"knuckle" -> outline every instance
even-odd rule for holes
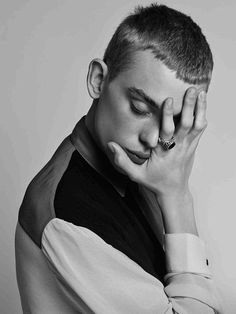
[[[191,97],[187,99],[186,104],[187,106],[191,108],[194,107],[195,103],[195,99],[197,99],[195,97]]]
[[[165,128],[163,128],[163,131],[164,135],[168,135],[173,134],[175,129],[174,126],[175,125],[170,125]]]
[[[206,128],[208,124],[206,120],[203,122],[196,122],[194,128],[196,131],[200,132],[206,129]]]
[[[197,122],[198,123],[195,123],[194,129],[198,132],[200,132],[203,128],[202,124]]]
[[[170,134],[172,135],[174,133],[175,129],[175,127],[173,119],[170,119],[163,121],[163,124],[161,128],[161,133],[163,137],[165,137],[169,135]]]
[[[206,129],[208,125],[208,121],[206,120],[205,119],[203,128]]]
[[[172,115],[173,113],[173,109],[167,106],[164,108],[164,115]]]
[[[190,121],[186,120],[182,120],[181,123],[181,127],[185,130],[189,129],[190,127],[191,129],[191,125],[192,125]]]
[[[174,126],[173,126],[169,128],[168,131],[171,136],[173,134],[175,130]]]
[[[172,131],[168,131],[170,132],[161,132],[161,138],[165,140],[169,140],[173,135],[174,132]]]

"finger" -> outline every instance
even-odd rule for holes
[[[163,108],[163,113],[161,127],[160,133],[160,137],[167,140],[171,139],[171,138],[173,135],[175,128],[173,117],[173,99],[171,98],[167,98],[164,103]]]
[[[139,181],[140,173],[140,166],[137,165],[132,162],[126,153],[122,148],[121,146],[116,143],[110,141],[107,145],[112,153],[112,157],[114,165],[115,166],[117,170],[126,175],[132,180],[137,182]]]
[[[188,132],[192,129],[194,118],[194,111],[196,103],[197,97],[197,93],[196,88],[192,87],[188,89],[184,98],[184,101],[181,116],[180,124],[178,130],[178,137],[180,138],[184,138]]]
[[[206,94],[203,90],[198,96],[195,112],[195,116],[193,126],[191,131],[191,135],[196,136],[203,132],[207,126],[206,113],[207,102],[206,99]]]

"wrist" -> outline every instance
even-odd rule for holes
[[[193,198],[191,192],[187,189],[177,193],[171,193],[168,195],[156,195],[158,203],[160,207],[162,213],[165,231],[167,233],[190,233],[198,235],[194,213]]]
[[[173,205],[176,204],[177,206],[172,207],[172,211],[177,210],[178,210],[179,206],[190,207],[188,206],[193,206],[193,198],[191,193],[188,187],[187,187],[184,189],[173,191],[168,192],[170,193],[155,193],[157,200],[160,206],[164,207],[164,208],[173,204]]]

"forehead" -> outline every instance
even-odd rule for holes
[[[146,50],[147,51],[140,51],[135,53],[133,59],[132,63],[126,71],[120,73],[114,81],[114,84],[118,84],[120,88],[124,91],[130,87],[134,87],[138,89],[141,89],[149,96],[158,104],[162,104],[166,98],[171,97],[174,99],[174,110],[175,114],[179,113],[181,110],[184,95],[187,89],[192,86],[195,86],[199,91],[204,89],[206,87],[203,85],[192,85],[184,82],[176,77],[175,71],[172,71],[159,60],[155,59],[154,55],[150,51]]]

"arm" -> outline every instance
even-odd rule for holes
[[[165,102],[163,106],[162,127],[160,131],[160,136],[165,139],[171,138],[173,134],[176,140],[176,146],[172,149],[168,151],[163,150],[161,146],[157,145],[153,150],[150,158],[147,162],[140,166],[136,165],[130,161],[121,148],[117,143],[109,143],[108,146],[113,145],[114,160],[114,164],[129,176],[133,180],[137,182],[153,192],[159,205],[162,215],[166,235],[177,238],[183,235],[185,239],[195,237],[199,241],[197,229],[195,220],[192,196],[188,187],[188,182],[193,164],[195,152],[200,138],[207,124],[206,119],[206,96],[205,92],[198,93],[195,88],[188,89],[184,98],[180,123],[175,127],[173,117],[173,99],[168,98]],[[191,265],[187,270],[183,267],[175,270],[169,269],[166,278],[166,284],[165,291],[169,298],[172,305],[172,310],[181,313],[212,313],[219,308],[215,299],[217,299],[213,282],[210,275],[205,276],[200,270],[192,270]],[[170,253],[169,258],[173,264],[180,264],[178,259],[181,259],[181,254],[176,254],[174,259]],[[176,244],[176,241],[172,241],[172,251],[181,252],[181,246]],[[190,248],[186,247],[184,251],[187,257],[189,250],[197,251],[195,247]],[[199,262],[202,257],[198,256]],[[185,263],[189,261],[186,257]]]
[[[164,279],[165,283],[165,287],[164,290],[172,305],[173,311],[180,313],[221,313],[219,302],[217,296],[217,292],[215,288],[206,253],[204,242],[195,235],[187,233],[179,233],[177,234],[166,234],[164,243],[165,247],[167,273]]]
[[[147,272],[130,258],[104,241],[92,231],[57,218],[53,218],[45,228],[42,237],[42,250],[50,268],[57,278],[61,293],[70,299],[70,303],[75,309],[86,308],[83,313],[120,313],[124,314],[137,313],[169,313],[213,314],[218,308],[217,302],[214,298],[214,288],[211,280],[208,275],[208,270],[201,268],[197,265],[194,271],[200,271],[202,275],[187,273],[181,274],[181,265],[176,264],[172,249],[180,244],[176,243],[181,240],[173,235],[166,237],[165,242],[168,270],[165,280],[166,284],[165,288],[161,282]],[[181,245],[183,254],[189,245]],[[186,244],[198,239],[193,240],[191,235]]]
[[[139,313],[166,313],[171,309],[171,305],[164,291],[162,283],[147,272],[130,258],[106,242],[96,234],[87,228],[81,227],[57,218],[53,218],[45,228],[42,237],[42,250],[50,268],[57,278],[62,291],[65,296],[70,298],[70,304],[76,304],[75,310],[79,310],[85,304],[88,310],[82,313],[118,313],[122,314]]]
[[[168,200],[158,199],[158,203],[162,208],[164,225],[166,233],[164,242],[166,255],[167,273],[165,277],[165,292],[171,301],[174,310],[178,313],[220,313],[221,311],[218,299],[217,294],[209,267],[208,259],[205,250],[205,245],[198,236],[194,214],[193,201],[189,191],[187,194],[176,198],[168,198]],[[175,208],[179,209],[177,215]],[[166,206],[166,211],[163,211],[164,206]]]

